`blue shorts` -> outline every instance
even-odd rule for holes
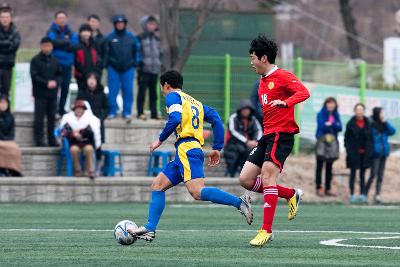
[[[167,165],[162,171],[171,182],[174,186],[182,182],[187,182],[193,179],[200,178],[204,178],[204,172],[203,168],[204,158],[204,154],[199,142],[197,141],[192,141],[194,139],[187,140],[177,144],[175,159],[167,164]]]

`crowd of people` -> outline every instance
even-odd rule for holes
[[[346,165],[350,170],[349,184],[350,198],[350,203],[354,203],[358,202],[365,203],[368,201],[368,194],[372,184],[376,177],[376,187],[374,197],[374,203],[380,203],[380,196],[386,160],[390,152],[390,146],[388,141],[388,137],[395,134],[395,129],[386,119],[382,107],[373,107],[373,114],[369,119],[365,114],[365,105],[361,103],[357,103],[354,107],[354,114],[350,119],[345,127],[344,140],[344,144],[346,152]],[[342,131],[342,125],[338,109],[338,104],[334,98],[330,97],[325,100],[323,107],[317,117],[317,131],[316,136],[317,140],[316,153],[317,162],[316,165],[316,187],[318,196],[337,196],[331,189],[332,173],[332,163],[339,158],[339,150],[338,133]],[[321,188],[322,172],[322,168],[325,163],[325,189]],[[355,185],[357,171],[359,175],[359,194],[356,196]],[[370,169],[370,176],[366,183],[365,174],[367,169]]]
[[[77,163],[77,151],[82,150],[86,153],[95,153],[98,162],[101,157],[101,145],[105,143],[105,135],[104,124],[105,119],[114,119],[119,113],[128,124],[132,119],[135,73],[138,73],[137,112],[137,117],[142,120],[147,120],[144,110],[145,96],[149,91],[150,119],[160,119],[156,105],[157,101],[157,82],[161,67],[162,55],[159,36],[157,36],[158,26],[157,19],[153,16],[146,16],[139,21],[143,31],[139,36],[127,29],[128,19],[124,14],[116,14],[112,19],[114,30],[108,34],[102,34],[101,29],[101,18],[95,14],[89,15],[76,32],[69,25],[67,12],[61,10],[54,13],[54,19],[40,41],[40,52],[31,59],[30,66],[30,71],[32,82],[32,95],[34,99],[34,142],[37,147],[58,147],[59,143],[54,136],[54,130],[57,126],[62,128],[62,134],[70,140],[71,144],[79,144],[71,146],[71,151],[75,163]],[[12,70],[15,64],[16,54],[21,42],[20,34],[12,21],[12,7],[3,3],[0,7],[0,98],[9,100],[12,75]],[[72,77],[75,79],[78,89],[77,99],[71,112],[67,113],[66,104]],[[107,73],[108,95],[104,91],[104,87],[101,82],[103,73]],[[120,91],[122,96],[122,110],[118,111],[117,98]],[[87,127],[87,118],[94,116],[98,122]],[[93,177],[92,162],[88,162],[87,175]],[[78,165],[74,164],[75,175],[79,176],[83,174]],[[1,116],[8,116],[13,119],[8,107],[7,111],[1,111]],[[0,126],[6,127],[4,123],[9,123],[12,119],[3,119]],[[47,122],[47,134],[44,134],[44,121]],[[56,125],[57,117],[61,118],[61,125]],[[86,122],[76,123],[73,119]],[[14,138],[9,137],[1,140],[10,140]],[[82,111],[82,102],[86,107]],[[87,148],[90,144],[91,150]],[[0,176],[2,172],[0,167]]]

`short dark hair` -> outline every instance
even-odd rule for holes
[[[365,110],[366,108],[364,104],[362,103],[359,103],[355,104],[355,105],[353,109],[354,110],[356,110],[357,107],[360,106]]]
[[[60,11],[55,12],[54,18],[58,18],[56,17],[60,14],[64,14],[67,18],[68,16],[67,12],[63,10],[58,10]]]
[[[87,31],[92,32],[92,30],[89,24],[85,23],[81,25],[79,29],[79,33],[81,33],[83,31]]]
[[[100,17],[96,14],[92,14],[88,16],[87,20],[89,21],[91,19],[95,19],[99,21],[100,21]]]
[[[182,89],[183,85],[183,78],[181,74],[177,71],[173,70],[170,70],[161,75],[160,80],[161,85],[168,84],[173,88],[177,88]]]
[[[278,50],[278,46],[277,45],[274,41],[263,34],[260,34],[260,35],[251,41],[249,52],[250,55],[254,52],[258,59],[261,59],[262,56],[266,55],[267,59],[270,64],[274,64],[277,54]]]
[[[40,42],[40,44],[48,43],[52,43],[52,40],[48,37],[43,37]]]

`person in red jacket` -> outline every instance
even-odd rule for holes
[[[286,188],[277,184],[277,179],[279,174],[282,170],[285,160],[291,152],[294,144],[294,135],[300,132],[294,117],[294,109],[295,105],[307,99],[310,95],[306,87],[291,73],[285,70],[278,68],[275,64],[278,48],[276,43],[272,40],[263,35],[260,35],[252,41],[249,51],[252,66],[257,74],[261,75],[258,96],[262,107],[264,135],[258,141],[257,147],[252,150],[240,174],[240,184],[246,189],[264,194],[264,218],[262,227],[255,238],[249,242],[253,246],[261,247],[273,239],[272,227],[278,196],[288,200],[289,211],[288,218],[290,220],[296,216],[299,202],[303,193],[300,189]]]
[[[74,75],[77,82],[79,91],[83,90],[86,85],[86,77],[91,73],[96,73],[100,76],[101,69],[100,58],[96,50],[95,44],[92,37],[92,32],[91,28],[89,24],[83,24],[80,26],[79,33],[80,43],[76,46],[75,51],[74,70]]]

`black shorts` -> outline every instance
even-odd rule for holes
[[[269,161],[274,163],[280,168],[281,172],[286,159],[292,151],[294,143],[294,135],[289,133],[270,133],[272,134],[265,135],[259,140],[257,147],[252,150],[248,156],[247,161],[251,162],[261,168],[265,161]]]

